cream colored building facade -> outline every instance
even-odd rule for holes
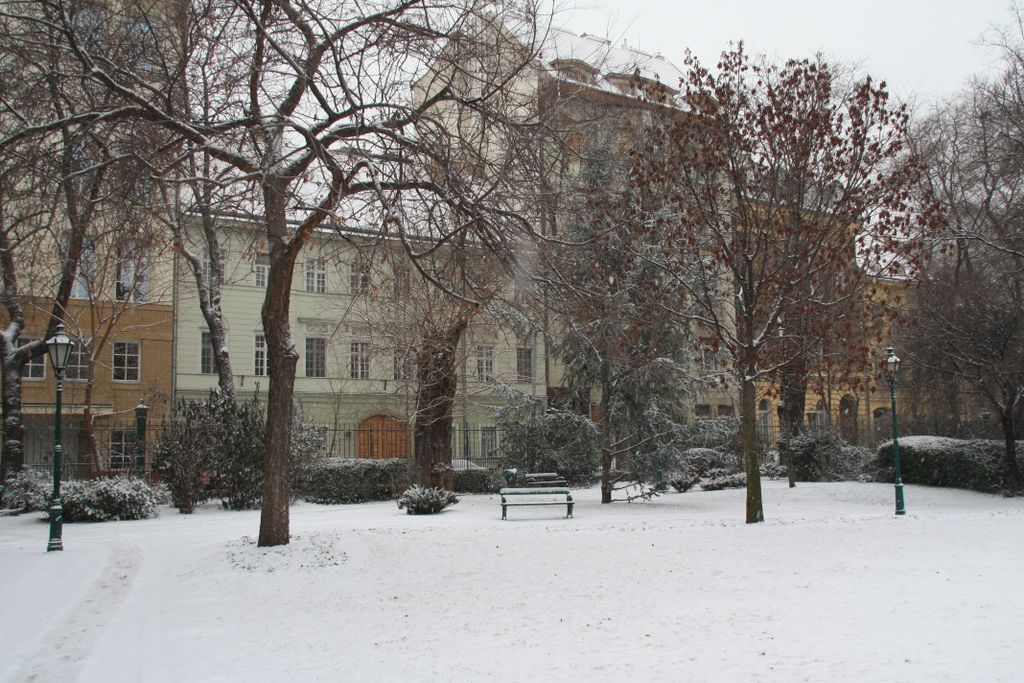
[[[373,456],[408,454],[412,443],[399,447],[397,433],[407,433],[417,410],[412,350],[416,345],[414,316],[430,314],[415,305],[427,283],[412,285],[388,246],[373,246],[367,235],[319,232],[297,260],[291,291],[290,326],[299,357],[295,385],[295,400],[305,417],[326,431],[331,451],[339,455]],[[499,384],[541,398],[545,396],[543,339],[536,337],[525,338],[501,325],[485,312],[471,323],[462,343],[457,394],[452,419],[457,429],[469,427],[469,435],[458,435],[457,454],[466,438],[473,457],[494,449],[491,411],[505,402]],[[266,255],[260,251],[259,233],[242,222],[224,220],[219,232],[225,269],[221,303],[237,396],[242,399],[265,393],[268,386],[268,360],[261,318],[268,268]],[[205,397],[218,385],[206,323],[201,314],[194,277],[180,257],[176,264],[174,355],[175,397],[185,399]],[[386,433],[386,446],[379,442],[372,448],[359,434],[371,429]]]

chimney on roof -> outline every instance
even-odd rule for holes
[[[627,40],[624,38],[622,42],[622,49],[629,49],[629,46]]]

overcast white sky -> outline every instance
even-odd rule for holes
[[[994,26],[1006,26],[1011,19],[1010,0],[779,0],[575,0],[574,9],[566,10],[556,18],[556,23],[576,32],[604,35],[651,53],[660,53],[681,67],[684,50],[689,46],[705,65],[713,67],[728,41],[742,39],[750,52],[781,58],[810,56],[819,51],[835,61],[861,64],[865,72],[888,82],[892,91],[901,98],[915,97],[922,105],[956,92],[972,74],[988,71],[995,62],[993,52],[978,44],[980,38]]]

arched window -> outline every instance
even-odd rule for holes
[[[762,440],[767,440],[771,439],[771,405],[768,399],[763,399],[759,402],[758,409],[758,429],[759,435]]]

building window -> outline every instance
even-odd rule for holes
[[[497,457],[497,429],[493,426],[486,426],[481,428],[480,438],[481,444],[480,455],[484,458],[493,458]]]
[[[140,382],[140,346],[139,342],[118,341],[113,343],[113,382]]]
[[[369,342],[363,341],[352,341],[350,347],[350,378],[364,380],[369,379],[370,357],[370,346]]]
[[[254,267],[255,287],[266,288],[268,283],[270,266],[269,254],[261,254],[256,257]]]
[[[371,285],[370,266],[366,258],[358,257],[350,264],[350,290],[353,295],[368,293]]]
[[[46,375],[45,371],[48,354],[43,354],[35,357],[27,359],[22,368],[22,378],[32,380],[44,380]],[[16,341],[16,346],[21,347],[35,340],[24,338],[18,338]]]
[[[204,249],[204,264],[203,262],[206,283],[211,292],[216,288],[222,286],[224,281],[223,277],[224,275],[223,270],[226,257],[226,250],[222,248],[217,249],[220,273],[215,272],[215,266],[208,247]]]
[[[718,355],[714,349],[709,347],[703,347],[701,350],[701,369],[705,372],[715,372],[720,370]]]
[[[305,373],[306,377],[322,378],[327,376],[326,369],[326,339],[321,337],[307,337],[305,343]]]
[[[483,382],[494,381],[494,371],[493,346],[485,345],[478,345],[476,348],[476,380]]]
[[[521,383],[532,383],[534,380],[534,369],[533,350],[532,346],[521,346],[517,348],[517,380]]]
[[[400,347],[394,347],[394,368],[393,379],[398,380],[409,380],[412,376],[412,350]]]
[[[149,287],[147,263],[144,253],[137,245],[129,244],[121,246],[117,264],[117,276],[115,286],[115,300],[120,301],[126,301],[141,302],[147,299]]]
[[[396,267],[394,271],[394,279],[393,296],[396,301],[403,301],[409,298],[411,288],[411,279],[409,269],[402,267]]]
[[[758,429],[759,435],[762,440],[768,440],[771,436],[771,408],[770,403],[767,399],[763,399],[759,402],[758,409]]]
[[[90,379],[91,365],[91,338],[82,338],[76,340],[69,357],[65,372],[65,378],[69,380],[84,381]]]
[[[306,261],[305,278],[305,288],[307,292],[322,294],[326,293],[327,289],[327,276],[325,259],[320,258],[315,259],[309,259]]]
[[[70,295],[73,299],[89,299],[93,283],[96,277],[98,268],[97,266],[96,245],[94,240],[86,238],[83,242],[81,253]]]
[[[696,404],[694,407],[694,411],[695,419],[699,420],[710,419],[711,417],[711,408],[710,404]]]
[[[127,429],[114,429],[110,432],[109,455],[109,469],[113,471],[122,471],[130,469],[132,465],[135,440],[135,435],[133,430]]]
[[[717,407],[717,417],[721,419],[722,418],[730,418],[734,417],[734,407],[730,404],[719,404]]]
[[[266,339],[264,335],[255,335],[255,353],[254,376],[268,376],[268,360]]]
[[[215,351],[212,344],[211,336],[209,332],[201,332],[201,338],[200,361],[200,372],[203,374],[216,374]]]

